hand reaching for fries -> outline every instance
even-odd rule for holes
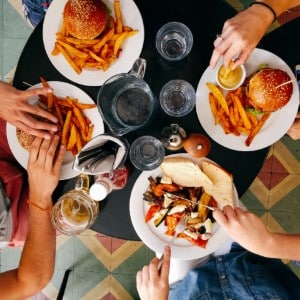
[[[22,91],[19,90],[7,83],[0,81],[0,97],[1,101],[0,112],[0,117],[4,120],[21,129],[27,133],[36,136],[46,139],[50,139],[52,133],[57,131],[58,129],[57,123],[58,121],[57,117],[45,110],[37,106],[34,106],[28,103],[28,99],[32,96],[42,94],[52,94],[52,89],[48,87],[44,88],[38,88],[30,90]],[[41,117],[50,121],[51,122],[46,122],[37,120],[30,115],[32,114]]]

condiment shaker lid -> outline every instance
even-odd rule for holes
[[[89,194],[92,199],[96,201],[100,201],[106,198],[110,191],[109,186],[104,182],[97,182],[90,186]]]

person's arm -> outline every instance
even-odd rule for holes
[[[159,264],[159,258],[153,258],[149,265],[143,267],[143,269],[138,272],[136,278],[137,288],[139,295],[142,300],[154,300],[152,299],[166,300],[168,299],[169,289],[169,279],[170,262],[171,250],[169,246],[166,246],[163,256],[163,260],[161,270],[158,269]]]
[[[266,6],[258,4],[255,4],[240,12],[235,16],[225,22],[220,37],[215,40],[214,45],[215,47],[210,62],[210,67],[214,68],[222,56],[224,56],[224,63],[227,67],[233,59],[235,60],[234,67],[241,64],[244,64],[265,33],[274,18],[272,11]],[[265,0],[263,1],[252,1],[255,2],[262,2],[272,7],[277,17],[278,16],[288,9],[300,5],[300,0]]]
[[[50,113],[43,109],[35,105],[28,104],[28,99],[33,96],[41,94],[52,93],[52,88],[39,88],[23,91],[17,89],[7,83],[0,81],[0,118],[32,135],[37,136],[43,138],[50,139],[51,134],[48,132],[56,132],[58,129],[57,123],[58,121],[56,117]],[[36,115],[36,116],[44,118],[51,122],[40,121],[32,117],[30,114]]]
[[[259,217],[254,214],[254,213],[237,208],[233,208],[230,206],[224,206],[223,211],[216,210],[212,213],[215,219],[229,236],[247,250],[265,257],[295,260],[300,261],[300,234],[294,235],[289,234],[273,233],[269,232]]]
[[[59,137],[55,136],[49,140],[43,140],[36,138],[33,143],[31,149],[28,164],[29,194],[29,224],[28,233],[22,253],[18,269],[11,270],[0,274],[0,294],[2,299],[23,299],[36,294],[50,281],[54,270],[56,243],[56,233],[51,221],[52,198],[52,194],[59,180],[60,169],[64,154],[64,147],[61,146],[57,154],[55,154],[59,141]]]
[[[292,139],[296,140],[300,139],[300,112],[298,112],[298,113],[295,120],[293,124],[289,129],[287,132],[287,133]]]

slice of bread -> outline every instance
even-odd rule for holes
[[[183,157],[166,157],[163,161],[160,167],[165,175],[171,178],[174,183],[187,187],[203,187],[212,185],[212,180],[207,176],[203,173],[198,164],[187,158]]]
[[[204,173],[208,176],[213,183],[213,185],[208,185],[204,186],[205,192],[209,194],[214,197],[214,198],[218,203],[221,210],[225,205],[229,205],[234,206],[233,193],[233,178],[231,174],[221,167],[209,161],[202,161],[202,169]]]

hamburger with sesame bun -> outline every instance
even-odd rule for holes
[[[80,39],[93,39],[100,35],[106,27],[107,22],[108,18],[107,8],[105,4],[100,0],[68,0],[65,6],[63,14],[64,22],[67,31],[74,37]]]
[[[247,92],[249,104],[245,106],[251,106],[257,110],[263,112],[273,112],[281,108],[287,104],[290,99],[292,95],[293,89],[293,85],[290,77],[287,72],[279,69],[274,69],[269,67],[261,69],[248,78],[246,85]]]

